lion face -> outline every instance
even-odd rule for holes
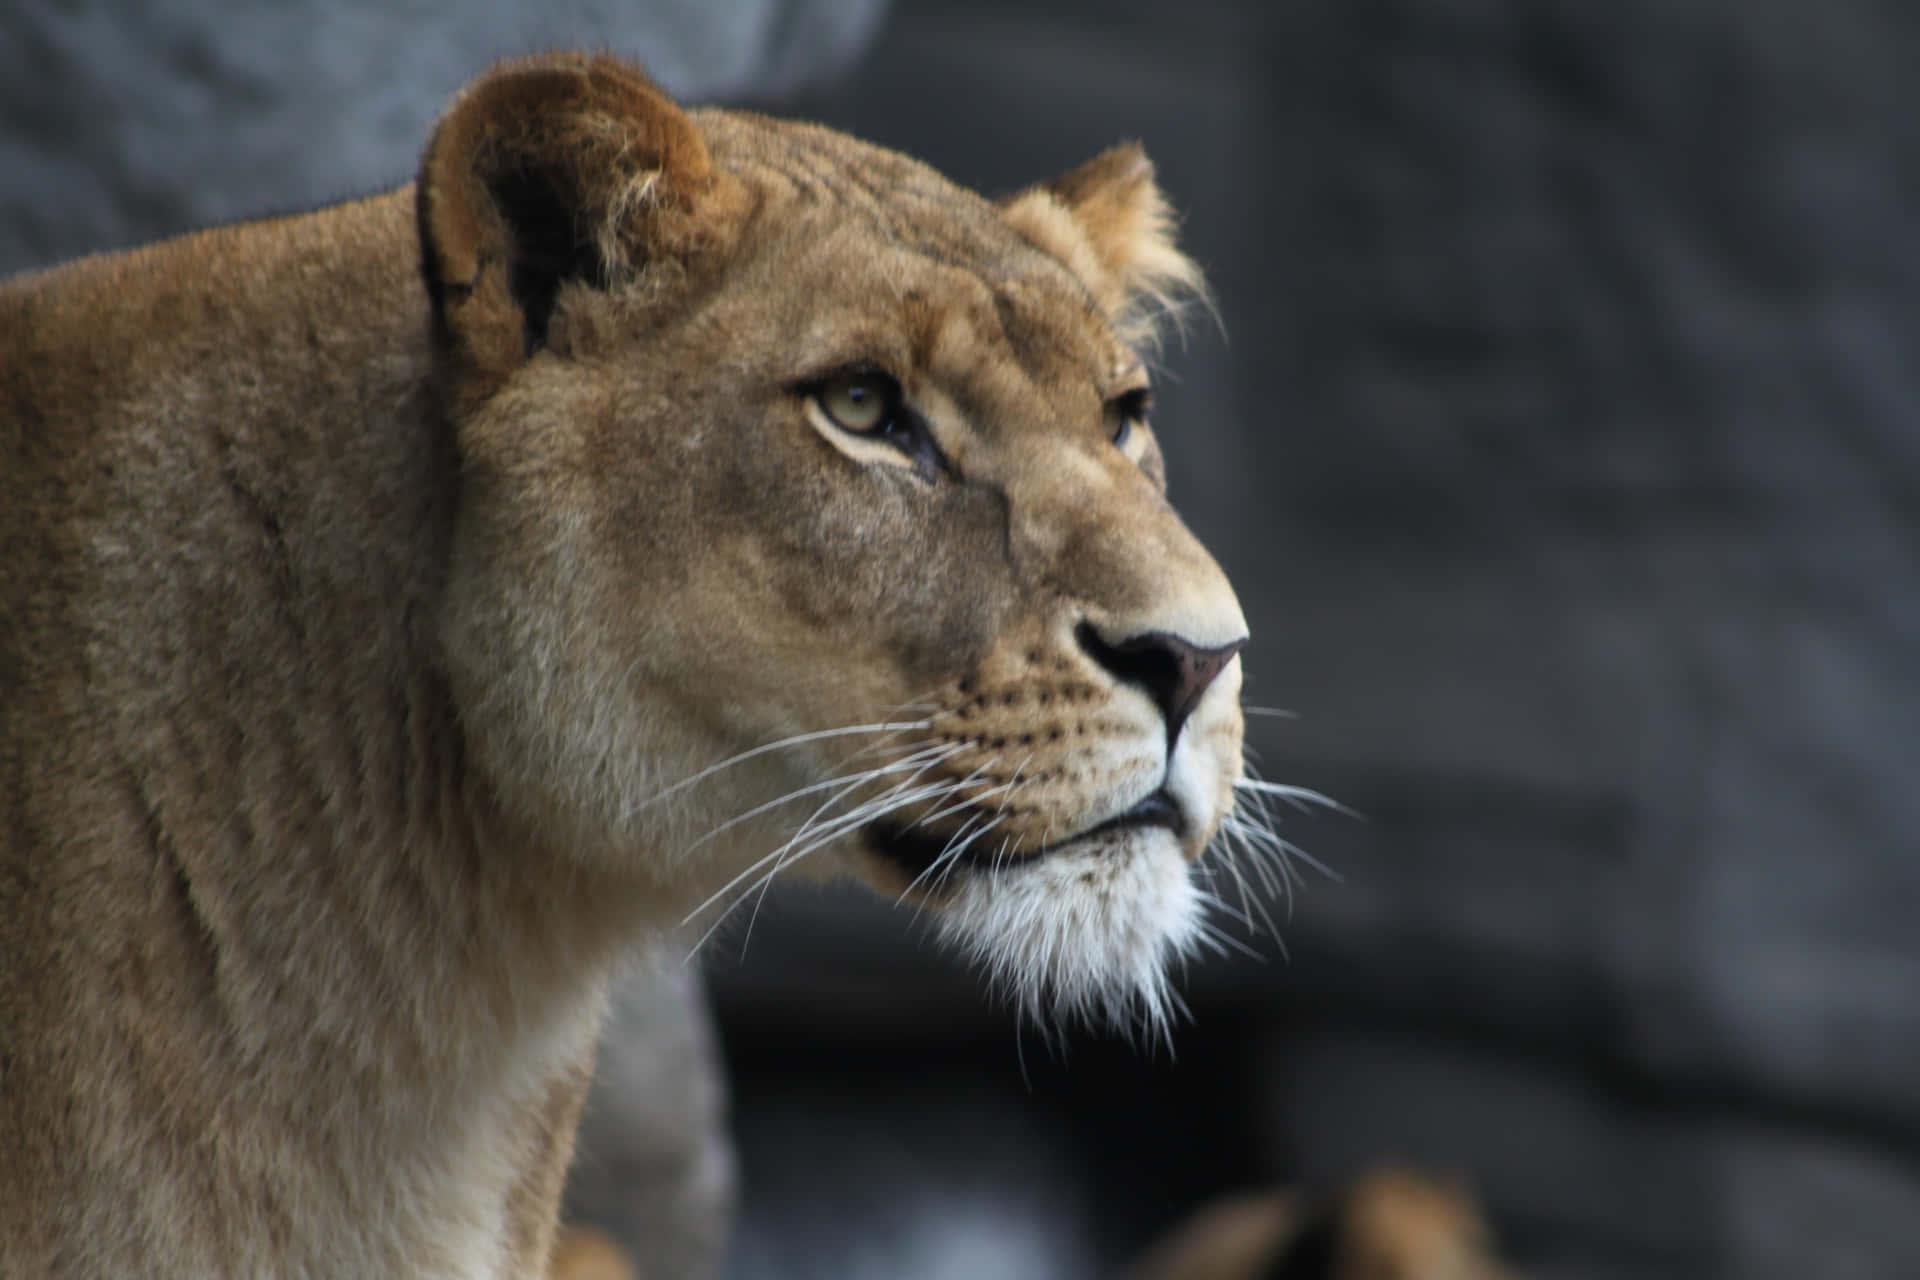
[[[1195,938],[1201,906],[1191,869],[1232,807],[1241,764],[1240,658],[1247,626],[1225,576],[1168,505],[1138,341],[1140,300],[1192,281],[1143,157],[1125,148],[1000,205],[959,189],[918,163],[821,129],[720,112],[685,114],[617,64],[570,59],[508,67],[457,104],[430,148],[420,194],[428,280],[436,298],[462,472],[456,547],[442,632],[453,691],[476,765],[529,827],[577,856],[628,869],[698,930],[774,874],[841,872],[924,907],[1036,1011],[1158,1016],[1166,961]]]

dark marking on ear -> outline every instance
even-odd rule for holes
[[[524,354],[529,357],[545,347],[552,313],[561,283],[573,277],[603,287],[607,271],[593,245],[578,234],[574,216],[552,181],[532,171],[518,171],[502,176],[492,186],[502,216],[515,231],[516,252],[510,268],[509,289],[523,316]]]
[[[549,338],[553,310],[568,281],[603,290],[635,277],[654,263],[709,258],[732,240],[747,205],[741,185],[715,172],[702,135],[691,119],[638,69],[605,56],[553,55],[505,62],[467,87],[441,119],[423,155],[416,193],[422,267],[444,356],[446,387],[457,404],[476,404],[495,393]]]

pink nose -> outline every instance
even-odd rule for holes
[[[1082,622],[1076,629],[1076,638],[1090,656],[1117,679],[1142,688],[1160,709],[1167,727],[1169,751],[1194,707],[1223,668],[1246,643],[1245,638],[1214,648],[1201,648],[1169,632],[1158,631],[1143,633],[1109,645],[1090,623]]]

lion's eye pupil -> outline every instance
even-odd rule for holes
[[[819,393],[820,406],[843,429],[858,433],[884,432],[890,425],[899,395],[890,381],[871,375],[852,375],[831,380]]]

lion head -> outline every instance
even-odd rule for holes
[[[824,129],[723,110],[683,111],[634,70],[607,58],[558,57],[507,64],[466,92],[441,123],[424,159],[417,204],[444,388],[460,463],[457,529],[439,636],[473,763],[526,827],[596,865],[628,873],[697,929],[776,872],[844,873],[923,907],[1037,1011],[1157,1017],[1166,999],[1163,970],[1203,927],[1194,866],[1232,808],[1241,769],[1240,656],[1248,628],[1225,575],[1168,504],[1143,351],[1166,304],[1199,288],[1143,153],[1129,145],[998,203],[959,188],[919,162]]]

